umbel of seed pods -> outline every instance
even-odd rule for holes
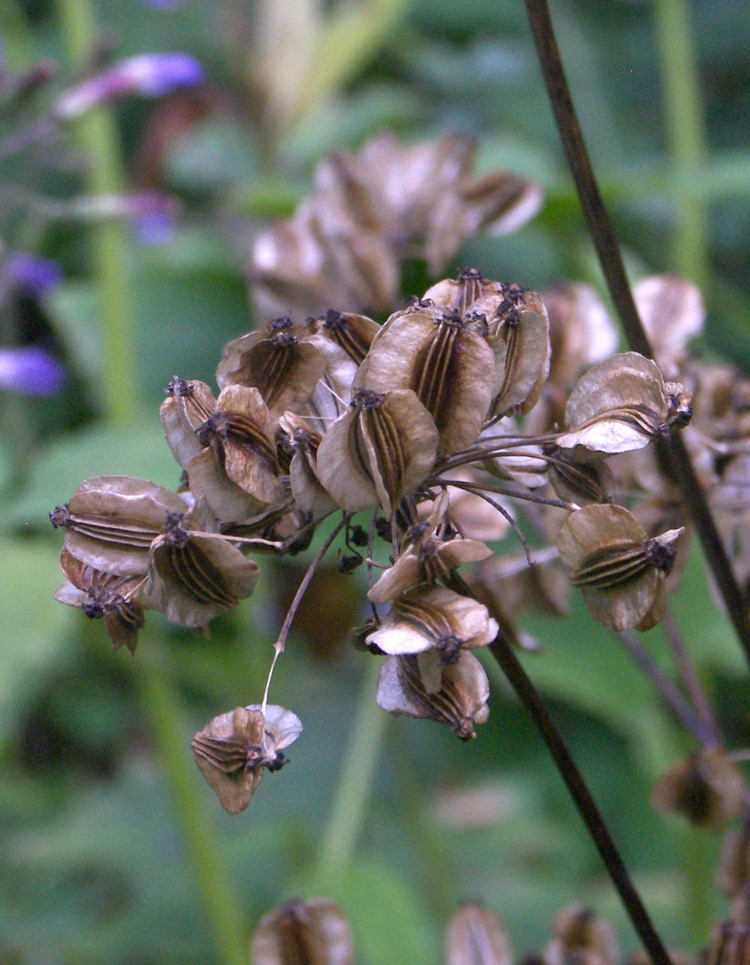
[[[255,547],[293,553],[305,547],[322,518],[343,511],[347,544],[363,546],[362,529],[350,523],[350,514],[370,511],[372,539],[378,533],[388,547],[391,563],[370,586],[371,619],[360,634],[366,648],[384,657],[376,700],[387,712],[440,721],[466,740],[487,717],[488,681],[472,650],[488,645],[501,630],[519,643],[486,568],[498,560],[487,545],[518,512],[511,499],[531,496],[529,522],[541,534],[557,526],[559,556],[598,621],[616,630],[652,627],[663,614],[665,586],[682,527],[655,529],[612,501],[613,485],[606,458],[639,451],[687,421],[690,404],[681,384],[665,381],[656,363],[631,352],[594,363],[569,392],[550,381],[551,346],[549,313],[538,294],[466,271],[456,280],[443,280],[379,325],[366,316],[329,311],[298,326],[285,316],[228,344],[217,370],[218,396],[205,383],[173,377],[160,413],[167,442],[184,475],[177,493],[145,480],[109,475],[87,480],[50,517],[65,533],[61,564],[66,580],[56,597],[102,619],[113,644],[134,650],[146,610],[156,610],[181,626],[200,628],[253,593],[259,566],[248,555]],[[194,738],[195,760],[227,810],[235,813],[246,807],[265,770],[281,766],[282,752],[302,731],[298,718],[281,707],[251,705],[220,715]],[[477,573],[458,580],[457,567],[479,562]]]

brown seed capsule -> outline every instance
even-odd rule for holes
[[[665,433],[675,414],[675,405],[678,409],[686,403],[681,397],[682,386],[665,384],[662,374],[654,362],[634,352],[630,352],[611,357],[595,365],[578,381],[568,400],[565,419],[568,430],[558,438],[557,443],[562,449],[578,449],[581,460],[585,457],[585,450],[597,454],[589,459],[643,448],[659,435]]]
[[[740,770],[723,749],[714,748],[697,752],[668,771],[661,779],[652,792],[651,801],[656,809],[663,812],[679,813],[694,825],[719,830],[729,818],[738,814],[742,807],[746,792],[746,787]]]
[[[282,751],[297,739],[302,731],[301,723],[294,713],[276,705],[267,705],[264,715],[260,705],[249,705],[213,718],[206,727],[193,738],[192,747],[196,764],[217,795],[223,808],[230,814],[237,814],[245,809],[262,779],[264,767],[272,771],[280,769],[285,762]]]
[[[276,413],[286,410],[297,411],[309,401],[326,367],[326,359],[319,347],[307,338],[308,332],[305,328],[296,328],[287,317],[274,320],[260,332],[253,332],[232,341],[225,346],[224,356],[217,369],[217,382],[222,390],[231,385],[240,385],[257,388],[269,409]]]
[[[483,318],[466,319],[457,313],[419,305],[391,316],[376,337],[357,377],[358,384],[377,393],[390,389],[412,389],[432,416],[440,434],[439,450],[446,455],[467,447],[477,441],[491,401],[494,358],[487,341],[486,324]]]
[[[671,530],[650,540],[634,516],[621,506],[592,504],[569,515],[559,534],[558,545],[563,563],[569,569],[571,582],[581,588],[585,600],[594,617],[605,626],[618,631],[631,628],[647,629],[660,619],[664,595],[664,580],[671,568],[676,552],[675,544],[683,530]]]
[[[436,532],[441,525],[447,511],[449,502],[447,494],[443,493],[435,503],[434,508],[427,521],[414,527],[406,536],[406,545],[393,567],[386,570],[367,595],[373,603],[384,603],[399,596],[407,590],[421,583],[433,584],[449,575],[451,571],[463,563],[485,559],[493,554],[485,544],[475,540],[456,537],[446,540],[437,537]]]
[[[71,555],[98,571],[115,574],[123,577],[144,576],[148,569],[149,550],[153,541],[165,528],[171,516],[184,514],[188,509],[186,502],[178,495],[149,481],[123,476],[104,476],[90,479],[80,485],[67,505],[56,509],[51,516],[54,525],[62,526],[65,531],[65,547]]]
[[[462,741],[475,737],[474,725],[486,722],[489,715],[487,704],[489,693],[489,683],[480,662],[468,651],[460,650],[456,662],[445,665],[436,649],[415,655],[390,656],[381,667],[377,691],[377,703],[384,710],[397,716],[402,714],[415,718],[427,719],[446,724]]]
[[[436,649],[446,663],[454,659],[461,648],[472,649],[488,645],[495,637],[498,630],[497,622],[490,617],[486,607],[469,597],[462,596],[444,587],[417,587],[394,599],[391,609],[379,627],[367,637],[367,642],[375,645],[383,652],[396,655],[418,653],[430,649]]]
[[[144,624],[144,609],[140,602],[140,595],[146,579],[137,576],[128,578],[100,572],[77,559],[63,547],[60,557],[60,565],[67,579],[56,593],[54,598],[60,602],[82,608],[85,615],[92,619],[104,618],[106,630],[115,651],[124,645],[134,654],[137,644],[137,634]]]
[[[148,579],[144,600],[149,608],[160,611],[170,620],[183,626],[196,627],[204,626],[217,615],[233,608],[239,601],[252,593],[258,577],[258,566],[251,560],[246,559],[238,549],[220,537],[191,531],[182,527],[180,519],[174,519],[167,531],[154,539],[149,556]]]
[[[612,927],[581,904],[574,904],[563,909],[555,915],[552,924],[552,931],[556,937],[548,946],[545,952],[545,962],[549,965],[563,965],[571,960],[571,956],[578,954],[592,963],[597,962],[603,965],[619,965],[621,958],[619,943]]]
[[[495,370],[493,399],[490,414],[496,419],[513,414],[528,413],[536,403],[549,373],[550,355],[549,324],[546,307],[537,293],[524,291],[521,286],[505,286],[503,301],[496,305],[492,298],[486,308],[482,301],[475,303],[471,311],[486,314],[489,326],[489,343],[495,355]]]
[[[383,393],[361,390],[356,395],[351,409],[326,432],[318,448],[316,468],[320,481],[340,507],[352,513],[375,506],[379,502],[388,517],[392,514],[402,497],[416,488],[428,475],[434,464],[436,454],[437,432],[432,418],[413,392],[401,390]]]
[[[354,965],[354,946],[350,927],[343,913],[332,901],[325,899],[310,899],[303,902],[293,901],[263,917],[258,925],[251,944],[251,956],[253,965]]]
[[[459,909],[450,920],[446,934],[446,965],[511,965],[513,957],[508,937],[496,917],[479,902],[468,902]]]

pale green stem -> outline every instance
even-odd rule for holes
[[[681,275],[695,282],[705,292],[710,277],[706,230],[707,212],[705,200],[701,192],[696,190],[707,162],[703,118],[703,108],[687,0],[657,0],[655,7],[655,24],[659,48],[667,127],[673,166],[671,182],[675,217],[673,268]]]
[[[325,891],[333,890],[350,865],[364,822],[369,798],[380,754],[388,716],[376,703],[375,694],[381,661],[369,658],[361,683],[361,692],[351,737],[340,773],[335,797],[323,839],[313,879],[314,883]]]
[[[132,420],[139,396],[135,369],[135,345],[134,318],[127,267],[128,240],[126,224],[114,220],[93,225],[90,230],[94,276],[98,295],[103,339],[103,402],[106,415],[111,424],[128,425]],[[108,107],[99,107],[83,115],[75,124],[79,140],[85,152],[88,167],[87,190],[94,195],[108,195],[122,193],[126,183],[119,149],[117,132],[113,115]],[[62,34],[74,69],[84,72],[89,65],[98,36],[90,0],[56,0]]]
[[[198,792],[198,778],[186,736],[188,732],[178,697],[172,684],[174,677],[158,652],[159,642],[153,638],[143,640],[133,668],[145,715],[165,779],[169,785],[179,824],[205,917],[213,937],[217,960],[224,965],[247,965],[246,939],[241,909],[232,890],[229,873],[221,860],[219,845],[211,829],[210,814]]]

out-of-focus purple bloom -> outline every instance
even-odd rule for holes
[[[141,243],[147,245],[155,245],[162,244],[170,240],[174,233],[175,222],[174,215],[165,211],[159,212],[155,211],[138,217],[132,222],[136,239]]]
[[[154,9],[171,9],[179,6],[182,4],[182,0],[141,0],[142,4],[147,7],[150,7]]]
[[[98,104],[120,96],[138,94],[148,97],[160,97],[178,88],[195,86],[205,81],[205,72],[201,64],[193,57],[184,53],[159,53],[138,55],[119,62],[109,69],[61,95],[54,110],[55,116],[61,120],[72,120]]]
[[[40,296],[56,286],[61,282],[63,275],[62,268],[54,261],[40,258],[24,253],[16,253],[7,259],[4,268],[12,280],[14,286],[20,289],[26,294]]]
[[[44,349],[35,347],[0,349],[0,389],[38,396],[51,396],[60,392],[65,385],[66,375],[64,366]]]

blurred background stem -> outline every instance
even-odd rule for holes
[[[128,276],[128,226],[117,219],[93,224],[90,229],[93,277],[98,299],[102,338],[102,401],[109,424],[126,426],[131,423],[139,396],[135,371],[135,347],[134,316]],[[110,195],[124,192],[125,180],[114,117],[110,107],[98,107],[83,115],[76,123],[77,133],[87,161],[87,191],[93,195]],[[62,36],[73,68],[80,74],[93,68],[99,34],[90,0],[56,0]]]
[[[706,235],[707,207],[704,195],[698,188],[707,163],[699,74],[691,27],[689,4],[684,0],[656,0],[654,11],[667,128],[672,164],[672,176],[669,180],[674,212],[674,229],[672,263],[673,270],[697,284],[707,296],[710,279],[708,247]]]
[[[388,717],[377,704],[374,697],[382,661],[369,659],[361,680],[361,690],[351,737],[340,772],[339,779],[317,862],[312,878],[314,882],[325,890],[335,891],[340,878],[348,869],[362,829],[382,745]]]
[[[228,871],[221,860],[219,847],[211,828],[209,816],[197,790],[197,775],[193,771],[185,735],[188,730],[177,695],[171,683],[174,676],[165,665],[165,656],[159,653],[159,642],[153,638],[145,640],[133,667],[150,733],[166,779],[169,785],[204,914],[213,938],[218,961],[225,965],[246,965],[245,937],[241,909],[232,890]]]

